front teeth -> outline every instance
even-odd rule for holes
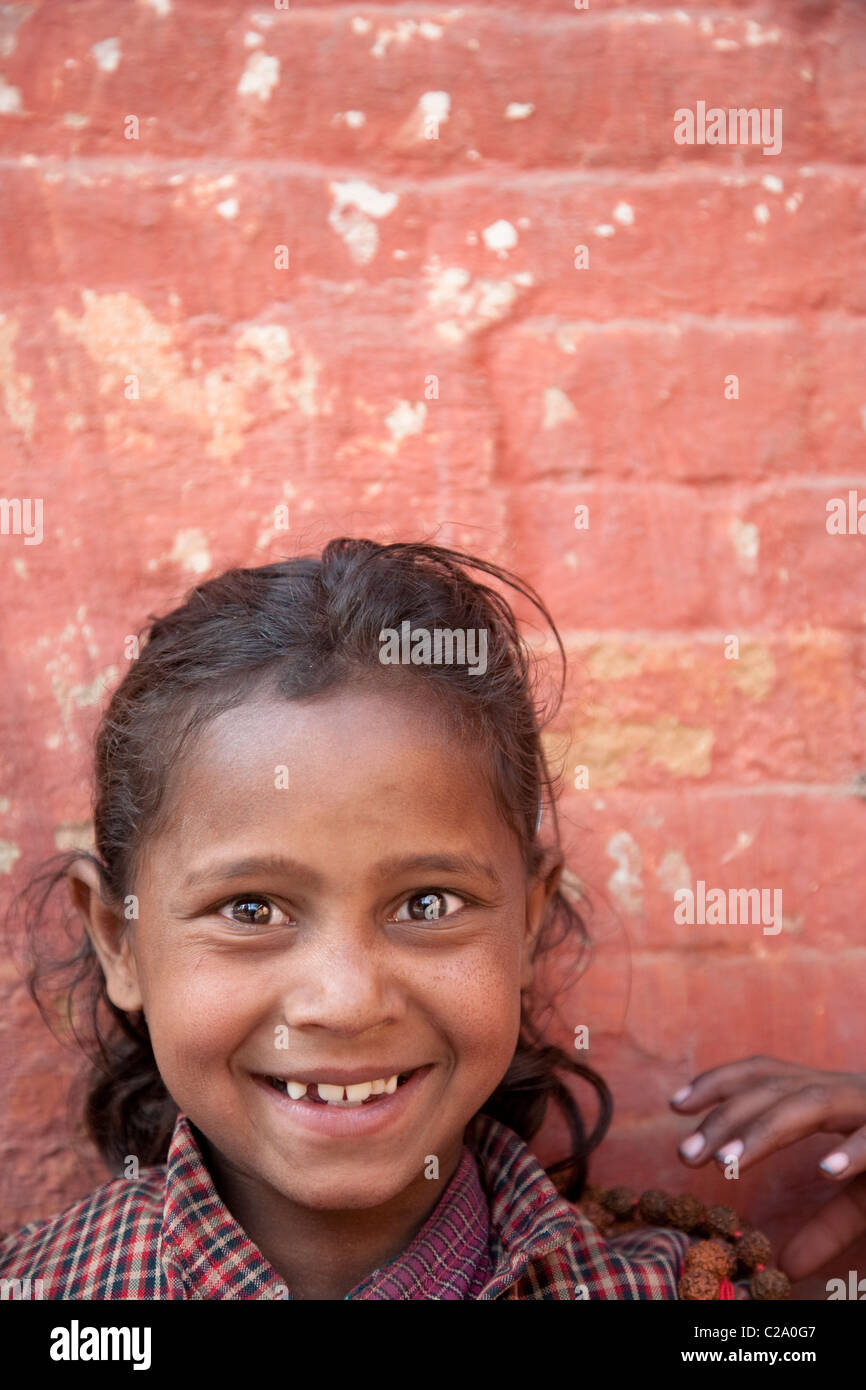
[[[361,1105],[373,1095],[392,1094],[396,1091],[398,1083],[398,1073],[388,1078],[381,1078],[373,1081],[343,1086],[327,1083],[315,1083],[319,1098],[331,1105],[350,1107]],[[290,1080],[285,1083],[287,1094],[294,1100],[299,1100],[306,1096],[308,1088],[306,1084]]]
[[[318,1083],[317,1087],[319,1096],[323,1100],[329,1103],[340,1103],[344,1101],[345,1097],[344,1087],[336,1085],[323,1083]]]

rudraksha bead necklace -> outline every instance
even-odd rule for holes
[[[753,1300],[783,1300],[790,1298],[790,1283],[786,1275],[771,1264],[772,1252],[769,1239],[747,1223],[742,1223],[732,1208],[720,1205],[706,1207],[698,1198],[690,1194],[670,1195],[658,1189],[648,1189],[638,1196],[629,1187],[619,1186],[607,1189],[587,1186],[578,1207],[603,1236],[612,1236],[639,1226],[671,1227],[704,1238],[691,1245],[685,1254],[683,1272],[678,1282],[678,1295],[681,1300],[720,1300],[736,1298],[732,1279],[749,1276],[749,1291]]]

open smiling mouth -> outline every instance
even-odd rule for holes
[[[372,1106],[384,1100],[420,1071],[427,1071],[425,1067],[370,1081],[346,1085],[326,1083],[303,1083],[289,1078],[266,1075],[263,1079],[280,1093],[295,1101],[305,1102],[311,1105],[351,1109]]]

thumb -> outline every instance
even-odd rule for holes
[[[795,1234],[780,1253],[779,1266],[792,1282],[805,1278],[842,1252],[866,1230],[866,1175],[861,1175],[839,1192]]]

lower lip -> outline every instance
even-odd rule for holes
[[[311,1132],[332,1137],[361,1137],[377,1133],[399,1122],[407,1113],[432,1070],[432,1063],[414,1071],[407,1081],[390,1095],[384,1095],[374,1103],[351,1108],[293,1100],[286,1094],[279,1091],[265,1079],[257,1075],[253,1077],[258,1086],[269,1096],[283,1118],[294,1124]]]

